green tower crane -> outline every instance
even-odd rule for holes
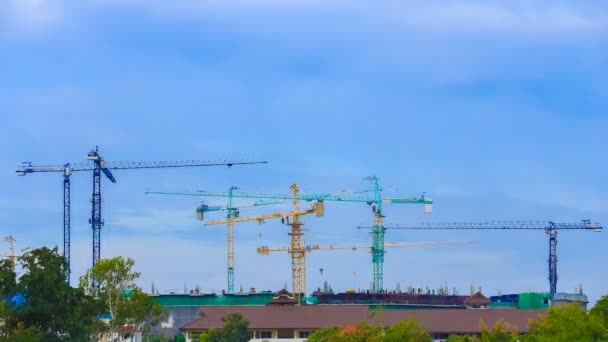
[[[378,293],[383,291],[383,269],[385,249],[384,237],[386,229],[383,224],[383,216],[382,203],[397,204],[423,204],[425,213],[430,214],[432,211],[432,199],[426,195],[406,197],[382,197],[382,190],[379,184],[379,180],[376,176],[372,176],[365,179],[372,183],[372,188],[350,194],[331,194],[327,193],[309,194],[298,194],[297,199],[304,201],[310,201],[323,202],[327,201],[344,202],[353,202],[366,203],[371,207],[373,214],[372,240],[371,249],[373,268],[373,279],[372,292]],[[183,192],[155,191],[149,190],[144,193],[149,194],[174,195],[210,197],[219,197],[228,198],[233,197],[263,199],[286,200],[294,200],[293,194],[252,193],[246,193],[231,191],[215,191],[199,190],[192,192]]]

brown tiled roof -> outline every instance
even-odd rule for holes
[[[277,293],[266,305],[293,305],[297,304],[297,300],[285,289],[283,289]]]
[[[373,310],[368,310],[368,305],[304,305],[302,306],[261,306],[257,307],[231,306],[213,306],[201,307],[207,317],[198,319],[183,326],[179,330],[192,331],[205,330],[211,328],[220,328],[223,322],[222,318],[231,313],[239,312],[249,320],[249,327],[253,329],[283,329],[287,328],[304,329],[315,329],[323,327],[348,325],[363,321],[374,321],[379,319]],[[480,324],[482,320],[490,327],[500,320],[504,320],[514,326],[518,332],[526,332],[528,328],[528,319],[535,319],[544,314],[545,310],[488,309],[480,310],[437,309],[403,310],[391,310],[385,309],[382,314],[385,324],[390,325],[408,318],[415,318],[419,320],[428,332],[435,333],[480,333]]]
[[[480,292],[479,291],[475,293],[472,296],[465,300],[465,304],[472,305],[487,305],[491,303],[491,300],[486,297]]]
[[[221,328],[223,323],[222,318],[229,314],[237,312],[240,313],[249,320],[249,327],[254,329],[263,328],[308,328],[313,329],[321,327],[337,325],[343,325],[360,321],[367,318],[368,311],[368,307],[364,305],[344,305],[336,306],[332,305],[322,306],[302,305],[304,306],[262,306],[258,307],[250,306],[210,306],[201,308],[206,314],[205,318],[198,319],[183,326],[180,330],[203,330],[211,328]]]

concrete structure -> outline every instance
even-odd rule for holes
[[[588,299],[587,296],[581,293],[576,294],[560,293],[553,294],[552,305],[559,306],[571,303],[578,303],[582,310],[587,310]]]

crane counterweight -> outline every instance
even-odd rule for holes
[[[107,162],[99,153],[98,146],[88,153],[86,158],[89,162],[63,164],[59,165],[44,165],[36,166],[29,162],[23,162],[16,172],[16,176],[24,176],[30,173],[46,173],[59,172],[63,173],[64,225],[64,245],[63,254],[68,267],[66,276],[68,283],[70,278],[70,247],[71,225],[70,218],[71,214],[70,207],[71,177],[74,172],[93,171],[93,193],[91,198],[92,208],[89,222],[92,226],[93,234],[93,266],[101,255],[101,239],[100,231],[103,224],[101,216],[101,205],[102,201],[101,188],[101,172],[112,182],[116,184],[116,180],[111,170],[147,169],[166,168],[190,167],[227,166],[257,164],[265,164],[267,161],[204,161],[198,160],[176,161],[162,161],[130,162],[126,161],[114,162]]]

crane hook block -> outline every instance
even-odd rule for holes
[[[317,217],[323,217],[324,215],[324,202],[315,202],[314,204],[313,202],[314,215]]]

